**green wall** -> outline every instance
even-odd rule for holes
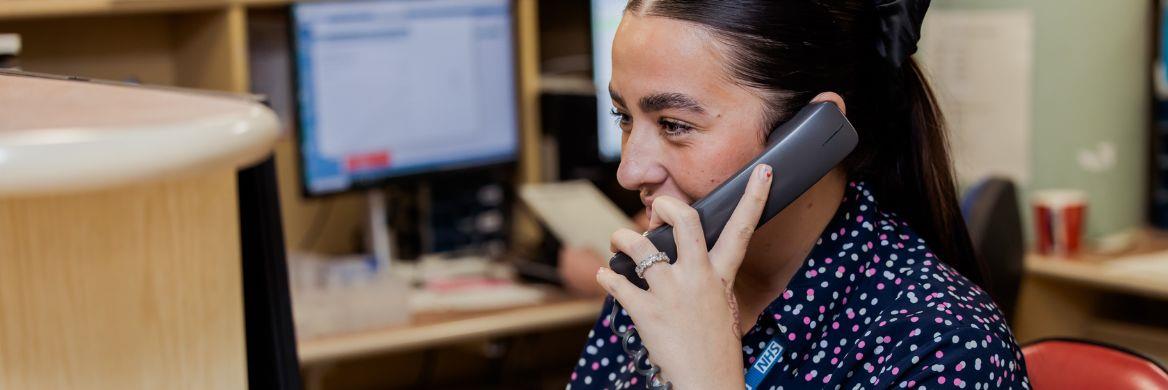
[[[1151,103],[1150,63],[1154,2],[1149,0],[935,0],[932,10],[983,9],[1030,9],[1034,18],[1033,106],[1031,148],[1031,182],[1024,187],[1023,202],[1029,220],[1028,195],[1033,190],[1051,188],[1075,188],[1084,190],[1089,194],[1088,234],[1095,238],[1143,224],[1146,218],[1148,144]],[[1111,143],[1115,149],[1115,163],[1109,170],[1094,172],[1083,169],[1077,160],[1081,150],[1094,149],[1102,142]]]

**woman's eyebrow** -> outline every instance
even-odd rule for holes
[[[618,104],[616,105],[622,106],[626,106],[623,97],[609,86],[609,88],[608,88],[611,100]]]
[[[655,112],[667,109],[678,109],[693,112],[699,114],[703,114],[706,112],[703,106],[697,100],[686,94],[670,92],[664,93],[657,93],[646,96],[640,99],[639,104],[641,109],[645,112]]]

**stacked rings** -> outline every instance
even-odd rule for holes
[[[663,252],[657,252],[638,262],[635,268],[635,271],[638,277],[644,278],[643,274],[648,268],[657,263],[662,262],[669,262],[669,258],[667,254]]]

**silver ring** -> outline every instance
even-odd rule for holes
[[[635,268],[636,275],[643,279],[643,275],[646,270],[657,263],[662,262],[669,262],[669,258],[667,254],[663,252],[657,252],[638,262]]]

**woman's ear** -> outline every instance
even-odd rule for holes
[[[846,115],[846,106],[843,100],[842,96],[834,92],[822,92],[812,99],[811,103],[815,103],[828,101],[833,103],[837,105],[841,111]]]

